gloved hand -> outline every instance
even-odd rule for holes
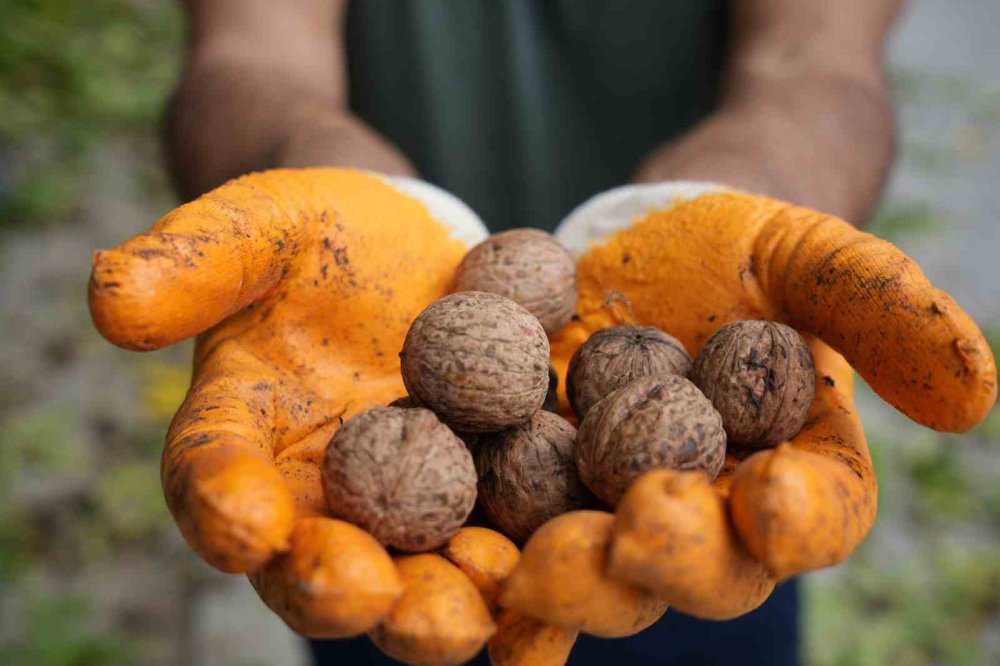
[[[405,624],[407,611],[428,616],[466,612],[476,626],[465,636],[447,624],[426,626],[416,641],[436,650],[478,651],[494,626],[473,585],[437,554],[396,566],[381,545],[359,528],[328,517],[318,468],[328,440],[341,421],[368,407],[405,395],[397,357],[409,324],[424,307],[449,291],[455,268],[469,245],[487,236],[481,221],[457,199],[429,185],[334,168],[256,173],[237,179],[166,215],[151,231],[94,256],[89,295],[92,318],[102,334],[117,345],[134,350],[154,350],[198,333],[191,389],[169,429],[162,461],[162,482],[170,510],[190,546],[209,563],[225,572],[247,572],[264,601],[297,632],[316,637],[340,637],[372,630],[396,608],[392,621]],[[436,577],[430,593],[410,592],[411,582],[425,575]]]
[[[596,553],[585,566],[577,559],[585,526],[596,521],[592,511],[567,514],[541,527],[529,541],[500,598],[502,604],[547,621],[602,635],[620,635],[641,627],[649,602],[630,587],[632,583],[652,591],[679,610],[705,618],[720,619],[741,615],[764,602],[777,580],[844,560],[868,533],[876,515],[876,483],[861,423],[852,405],[852,365],[885,400],[918,422],[934,429],[961,432],[983,420],[996,399],[996,367],[983,335],[949,295],[931,286],[916,264],[893,245],[815,211],[705,183],[676,183],[623,187],[596,197],[573,211],[555,235],[578,256],[578,317],[552,340],[553,364],[562,379],[574,351],[591,333],[624,320],[659,327],[681,340],[693,356],[715,329],[732,320],[766,318],[787,323],[805,333],[815,357],[817,389],[807,424],[791,442],[741,459],[732,453],[714,486],[700,473],[657,470],[637,480],[618,504],[613,524],[604,535],[585,544]]]
[[[131,349],[154,349],[198,333],[193,386],[168,435],[162,477],[170,508],[193,549],[222,570],[249,572],[263,599],[296,630],[312,636],[342,636],[373,629],[377,641],[403,658],[446,664],[477,648],[494,627],[467,593],[470,579],[487,598],[512,565],[489,566],[496,551],[486,536],[443,552],[468,577],[459,580],[437,555],[410,556],[394,567],[383,549],[360,529],[325,516],[318,463],[338,420],[402,394],[397,357],[407,325],[424,306],[446,292],[465,245],[449,238],[449,229],[467,228],[470,243],[485,235],[476,224],[451,223],[380,178],[344,170],[263,173],[237,180],[168,215],[151,232],[95,257],[90,296],[94,321],[109,340]],[[782,320],[830,341],[871,378],[874,387],[923,423],[960,430],[980,420],[995,399],[995,368],[981,335],[947,295],[933,290],[898,251],[833,219],[766,199],[734,194],[707,196],[671,208],[680,190],[657,187],[620,191],[585,206],[564,225],[559,238],[581,253],[579,319],[554,339],[555,362],[563,377],[569,357],[590,332],[618,321],[613,302],[628,303],[637,322],[660,325],[695,351],[711,331],[729,320],[762,316]],[[864,536],[874,516],[874,482],[860,424],[850,405],[850,370],[839,356],[814,339],[819,385],[809,424],[791,445],[731,463],[714,488],[699,477],[665,471],[636,484],[619,505],[617,520],[588,511],[565,516],[540,529],[504,587],[496,653],[508,664],[545,657],[533,663],[558,663],[568,651],[575,627],[612,636],[636,631],[663,612],[663,602],[624,580],[647,586],[683,610],[708,617],[732,617],[762,602],[778,577],[838,561]],[[664,560],[655,541],[692,545]],[[569,628],[560,631],[517,615],[517,611]],[[472,632],[456,632],[450,615],[458,612]],[[609,241],[588,251],[588,241],[603,237]]]

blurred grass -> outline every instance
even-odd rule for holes
[[[78,449],[64,445],[69,438],[68,424],[62,417],[59,406],[53,406],[6,421],[4,428],[0,429],[0,489],[8,488],[12,481],[30,469],[48,473],[63,472],[78,468],[81,463]]]
[[[860,380],[857,399],[880,415],[865,427],[879,483],[879,518],[872,534],[845,563],[830,571],[806,577],[805,658],[813,666],[985,666],[998,663],[996,627],[1000,626],[1000,468],[993,461],[1000,438],[1000,410],[995,407],[982,424],[965,435],[937,433],[912,423],[887,406]],[[1000,127],[1000,95],[960,76],[932,74],[896,67],[892,78],[897,100],[910,110],[933,107],[959,123],[955,134],[902,142],[899,167],[926,178],[952,178],[982,156],[991,131]],[[953,201],[887,200],[868,227],[875,234],[898,243],[924,242],[948,230]],[[984,330],[996,358],[1000,358],[1000,322],[985,322]]]
[[[831,577],[807,579],[806,662],[818,666],[991,664],[982,637],[985,626],[997,620],[1000,603],[1000,485],[994,476],[973,474],[964,451],[994,447],[1000,439],[1000,412],[995,409],[983,424],[961,442],[895,419],[868,434],[880,485],[883,521],[898,521],[914,537],[912,550],[888,556],[874,537]],[[155,145],[159,115],[179,68],[182,21],[173,0],[2,0],[0,8],[0,228],[30,229],[71,220],[80,209],[95,150],[108,140],[135,137],[142,152]],[[185,394],[189,367],[161,357],[130,357],[122,365],[135,374],[139,387],[140,423],[124,435],[100,434],[96,445],[108,450],[92,464],[93,482],[48,516],[7,500],[15,481],[31,476],[55,478],[87,468],[80,449],[65,445],[78,427],[58,405],[8,417],[0,430],[0,579],[29,599],[22,632],[0,644],[0,664],[16,666],[90,666],[135,663],[142,648],[126,631],[94,628],[95,602],[84,594],[35,589],[38,570],[112,560],[121,547],[146,547],[155,558],[156,534],[172,528],[160,491],[157,458],[166,424]],[[959,109],[969,128],[949,143],[909,141],[902,146],[901,164],[932,177],[951,177],[959,160],[976,158],[982,128],[1000,123],[1000,96],[961,77],[925,73],[897,67],[892,78],[899,99],[906,105],[942,104]],[[935,201],[887,201],[874,221],[871,230],[896,242],[941,233],[949,216]],[[163,183],[152,158],[135,179]],[[1000,326],[988,331],[996,354],[1000,349]],[[127,437],[127,445],[108,443],[116,437]]]
[[[187,365],[180,366],[155,357],[146,357],[141,373],[144,387],[143,404],[145,412],[149,419],[158,422],[168,422],[184,400],[191,377],[191,368]]]
[[[827,666],[882,666],[886,664],[951,664],[955,665],[983,663],[987,657],[978,638],[991,614],[995,614],[1000,571],[1000,565],[995,552],[951,549],[938,555],[932,563],[935,576],[926,576],[919,567],[906,563],[888,570],[871,552],[858,553],[852,566],[852,582],[821,597],[812,596],[806,611],[831,631],[810,643],[811,663]],[[851,638],[838,641],[832,637]]]
[[[6,153],[8,165],[0,189],[0,226],[49,222],[70,214],[81,194],[91,150],[111,133],[131,132],[152,134],[178,68],[182,21],[173,2],[113,0],[5,0],[0,5],[0,147],[0,158]]]
[[[124,641],[112,634],[96,631],[88,628],[87,616],[92,612],[91,604],[83,597],[69,596],[61,599],[39,599],[32,604],[25,620],[26,628],[19,640],[0,647],[0,662],[8,666],[116,666],[124,664],[135,663],[133,651]]]
[[[980,83],[960,74],[939,72],[931,73],[914,69],[903,64],[896,63],[890,68],[889,82],[898,103],[916,106],[923,106],[943,103],[963,109],[977,119],[989,122],[1000,122],[1000,91],[982,86]]]
[[[165,632],[157,626],[125,627],[85,591],[90,569],[114,563],[124,549],[156,560],[163,533],[173,528],[160,491],[158,459],[169,414],[184,395],[178,387],[188,373],[186,360],[177,364],[178,354],[126,358],[106,371],[133,373],[147,402],[137,419],[71,409],[65,405],[43,404],[36,409],[12,408],[0,416],[0,591],[18,600],[0,632],[0,664],[14,666],[107,666],[161,662],[170,651],[147,652],[142,632]],[[183,23],[178,3],[168,0],[3,0],[0,4],[0,212],[0,229],[34,230],[70,222],[79,225],[99,149],[112,141],[138,157],[127,178],[162,201],[164,179],[155,156],[160,115],[179,70]],[[39,288],[39,309],[64,296]],[[82,348],[93,334],[89,329],[74,333],[74,344]],[[177,637],[163,634],[168,647]]]
[[[920,666],[933,664],[966,665],[990,663],[980,637],[991,617],[995,616],[1000,598],[1000,552],[995,545],[971,547],[942,544],[930,557],[929,567],[917,560],[886,563],[871,546],[862,546],[851,560],[849,580],[807,595],[807,615],[811,622],[824,627],[824,632],[807,632],[809,662],[818,666],[881,666],[888,664]]]
[[[879,520],[871,535],[845,563],[830,572],[807,577],[805,600],[805,662],[814,666],[985,666],[995,664],[999,654],[985,639],[1000,619],[1000,469],[994,464],[976,470],[977,460],[993,457],[1000,438],[1000,409],[995,407],[982,424],[965,435],[938,433],[919,426],[881,406],[888,418],[866,428],[879,485]],[[885,549],[890,520],[894,529],[906,531],[907,542],[904,548]],[[987,326],[984,331],[995,356],[1000,356],[1000,326]],[[880,400],[859,380],[858,400],[871,403]],[[901,225],[902,233],[927,233],[927,225]]]
[[[105,542],[118,541],[136,541],[151,535],[170,520],[162,495],[158,468],[145,460],[118,464],[101,478],[94,497],[95,505],[94,512],[99,518],[95,526],[106,534]]]
[[[936,232],[944,228],[945,224],[941,213],[928,204],[920,203],[886,202],[877,212],[867,228],[870,232],[888,240],[895,241],[910,236],[924,235]]]

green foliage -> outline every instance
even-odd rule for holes
[[[941,602],[943,611],[951,616],[969,632],[975,630],[985,617],[1000,608],[1000,546],[994,543],[966,548],[955,546],[944,548],[938,555],[936,562],[943,579]]]
[[[0,427],[0,514],[0,581],[12,581],[31,568],[35,562],[31,541],[32,526],[22,510],[6,496],[16,478],[29,471],[55,473],[65,472],[80,466],[78,450],[67,446],[68,424],[58,409],[53,408],[8,419]]]
[[[958,452],[954,445],[949,443],[940,444],[919,450],[909,456],[909,470],[914,486],[916,508],[925,518],[968,519],[973,509],[973,501],[958,459]]]
[[[921,142],[909,141],[903,144],[899,159],[910,166],[925,173],[940,175],[949,174],[955,170],[959,157],[951,147],[942,147],[937,145]]]
[[[953,547],[941,551],[931,560],[929,569],[913,561],[896,562],[891,568],[880,562],[875,553],[863,548],[851,561],[848,579],[841,584],[808,586],[806,596],[807,612],[812,625],[806,636],[808,661],[816,666],[880,666],[884,664],[974,664],[982,657],[980,640],[990,614],[1000,602],[1000,554],[995,547],[968,549]],[[830,640],[839,636],[850,636],[851,640]]]
[[[0,114],[0,149],[8,153],[15,166],[13,192],[0,202],[0,223],[44,221],[70,213],[82,192],[91,149],[111,133],[148,130],[155,125],[177,71],[182,22],[174,3],[138,3],[127,0],[4,0],[0,10]]]
[[[938,231],[945,226],[940,214],[928,205],[913,203],[904,204],[898,203],[890,203],[877,212],[870,226],[870,232],[889,240],[896,240],[905,237],[924,235]]]
[[[995,405],[982,424],[976,428],[975,433],[995,443],[1000,443],[1000,407]],[[994,325],[984,327],[984,334],[991,349],[993,355],[996,360],[1000,361],[1000,325]],[[997,493],[1000,494],[1000,488]]]
[[[31,568],[33,561],[30,545],[30,526],[21,511],[5,502],[0,508],[0,581],[14,581]]]
[[[160,424],[165,428],[185,398],[191,379],[191,370],[189,361],[176,362],[156,357],[149,357],[140,367],[143,387],[143,405],[145,413],[152,423]]]
[[[96,492],[96,519],[110,537],[117,540],[137,540],[149,535],[169,522],[169,516],[162,494],[157,466],[149,461],[141,461],[121,464],[111,469],[104,475]]]
[[[0,647],[0,662],[9,666],[114,666],[132,663],[132,652],[127,643],[117,637],[94,631],[87,627],[87,619],[91,612],[90,603],[83,597],[70,597],[61,599],[35,601],[29,610],[26,618],[26,629],[18,639]]]
[[[5,28],[0,33],[0,119],[0,135],[11,141],[29,137],[32,133],[61,134],[64,138],[83,142],[99,129],[145,128],[157,118],[168,86],[177,77],[177,43],[180,33],[179,17],[169,3],[136,3],[125,0],[6,0],[0,13]]]
[[[905,67],[894,66],[890,68],[889,80],[895,99],[906,104],[917,106],[925,106],[929,105],[955,107],[972,115],[975,119],[991,122],[1000,121],[1000,92],[983,86],[979,82],[964,76],[944,73],[919,72]]]
[[[995,662],[996,652],[985,638],[989,626],[995,625],[1000,607],[1000,552],[995,525],[1000,525],[1000,487],[996,473],[976,465],[1000,439],[1000,410],[994,409],[984,424],[966,435],[937,433],[910,422],[879,401],[881,419],[870,419],[867,436],[879,483],[880,524],[873,535],[831,578],[817,576],[806,578],[806,662],[814,666],[874,666],[883,664],[973,666]],[[1000,350],[1000,326],[984,330],[995,354]],[[869,408],[877,398],[862,381],[856,395]],[[903,541],[887,527],[891,524],[907,533]]]
[[[68,424],[63,410],[57,405],[49,408],[8,419],[0,430],[0,490],[5,489],[13,479],[27,469],[55,472],[65,472],[78,468],[81,462],[78,448],[66,445],[70,437]]]
[[[17,185],[5,200],[0,200],[0,223],[9,219],[15,219],[27,221],[40,221],[63,217],[70,214],[74,208],[81,190],[79,175],[82,169],[80,155],[74,155],[64,151],[62,160],[42,167],[25,169],[18,179]]]
[[[886,474],[890,474],[891,465],[887,456],[886,444],[878,437],[866,432],[866,437],[870,455],[872,460],[872,466],[877,479],[884,479]],[[879,483],[878,490],[878,502],[880,506],[883,501],[883,485]]]
[[[995,325],[984,327],[984,334],[995,358],[1000,359],[1000,325],[993,324]]]

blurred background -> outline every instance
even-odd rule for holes
[[[187,390],[189,345],[150,354],[132,354],[110,347],[89,323],[85,295],[90,253],[145,229],[176,203],[165,180],[158,145],[159,114],[178,72],[184,25],[172,0],[4,0],[0,5],[0,427],[0,663],[10,666],[237,665],[305,664],[301,643],[258,600],[243,577],[217,574],[188,553],[164,506],[158,476],[159,452],[167,423]],[[806,577],[805,663],[817,666],[1000,664],[1000,410],[965,437],[937,434],[909,422],[862,387],[858,396],[880,482],[880,515],[871,536],[847,564]],[[995,0],[916,0],[894,34],[888,57],[901,119],[901,155],[873,230],[903,247],[985,327],[1000,357],[1000,39],[1000,7]]]

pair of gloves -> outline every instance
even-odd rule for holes
[[[677,337],[693,355],[714,330],[732,320],[764,318],[785,322],[804,333],[815,355],[817,390],[807,425],[792,441],[742,460],[732,455],[714,485],[665,470],[656,486],[630,494],[613,522],[606,514],[568,518],[526,548],[520,565],[490,566],[488,548],[451,543],[443,553],[479,588],[494,614],[480,619],[484,641],[500,622],[494,659],[506,663],[561,663],[578,628],[600,635],[621,635],[650,623],[660,611],[626,607],[638,596],[618,594],[638,582],[681,610],[704,617],[734,617],[762,603],[776,580],[839,562],[865,537],[875,518],[876,484],[861,424],[852,404],[852,365],[883,398],[923,426],[961,432],[983,420],[997,397],[995,360],[977,326],[949,295],[931,286],[915,263],[892,245],[822,213],[710,184],[675,183],[619,188],[588,201],[559,226],[556,236],[578,257],[578,316],[551,340],[553,366],[563,380],[571,354],[592,332],[620,322],[623,302],[636,323],[657,326]],[[397,357],[409,324],[426,305],[449,292],[456,267],[468,248],[488,235],[480,220],[460,201],[430,185],[349,170],[318,168],[257,173],[234,180],[164,216],[150,231],[94,256],[88,298],[94,323],[107,340],[130,350],[152,350],[197,335],[192,386],[167,435],[161,478],[169,507],[189,545],[210,564],[225,572],[247,573],[265,602],[300,634],[334,638],[368,631],[393,654],[420,664],[461,660],[476,641],[457,647],[435,633],[455,632],[428,620],[394,636],[392,623],[409,610],[426,619],[434,616],[436,587],[425,584],[437,554],[392,559],[359,529],[328,516],[319,475],[325,446],[343,419],[404,395]],[[685,575],[664,575],[652,539],[663,549],[689,542]],[[591,576],[565,561],[583,548],[597,548]],[[496,610],[496,592],[514,568],[501,600],[508,611]],[[613,562],[603,562],[613,541]]]

